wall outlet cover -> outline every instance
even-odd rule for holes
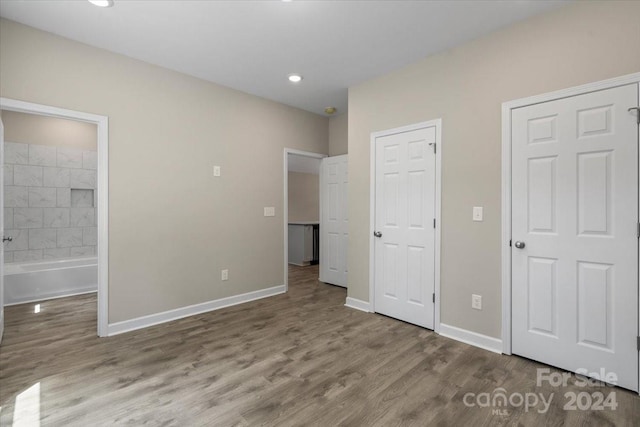
[[[264,216],[267,217],[274,217],[275,215],[275,207],[264,207]]]
[[[220,177],[221,175],[221,167],[216,165],[215,167],[214,165],[213,171],[214,177]]]
[[[221,270],[221,280],[223,281],[227,281],[228,279],[229,271],[228,269],[225,269]]]

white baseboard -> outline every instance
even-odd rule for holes
[[[366,312],[371,312],[370,307],[370,303],[355,298],[347,297],[346,299],[345,306],[351,308],[359,310]]]
[[[141,317],[114,323],[108,325],[108,336],[111,336],[156,325],[191,316],[224,308],[280,294],[285,293],[287,288],[283,285],[269,288],[197,304]]]
[[[493,352],[501,354],[503,349],[502,340],[474,332],[448,325],[441,323],[440,326],[440,330],[439,334],[445,337],[449,338],[474,346]]]

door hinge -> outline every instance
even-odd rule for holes
[[[637,225],[637,238],[639,238],[640,240],[640,221]]]
[[[434,217],[433,222],[433,227],[435,230],[436,226],[436,220]]]
[[[629,113],[630,112],[635,110],[637,114],[636,113],[637,124],[640,125],[640,107],[630,107],[632,108],[628,108]]]
[[[437,150],[436,145],[437,145],[435,142],[433,143],[428,144],[434,147],[433,148],[434,154],[436,154]]]
[[[434,304],[435,302],[435,293],[432,294],[432,300]],[[640,344],[640,339],[639,342]]]
[[[512,247],[512,240],[509,241],[509,246]]]
[[[640,336],[638,336],[637,339],[637,351],[640,351]]]

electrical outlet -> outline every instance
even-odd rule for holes
[[[221,175],[221,167],[216,165],[216,166],[213,167],[213,173],[214,177],[220,177]]]
[[[274,217],[275,215],[275,207],[264,207],[264,216],[267,217]]]
[[[473,216],[472,214],[473,221],[483,221],[483,207],[473,207]]]
[[[478,310],[482,310],[482,296],[474,294],[472,294],[472,308]]]
[[[228,269],[225,269],[221,270],[221,280],[223,281],[227,281],[229,277],[229,271]]]

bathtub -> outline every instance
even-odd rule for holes
[[[81,258],[21,263],[10,263],[4,265],[4,285],[5,305],[10,305],[93,292],[97,292],[97,257]]]

